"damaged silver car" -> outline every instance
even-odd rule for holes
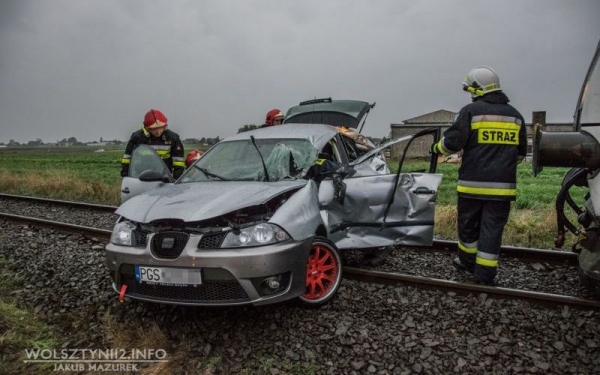
[[[350,134],[357,131],[321,124],[287,123],[242,133],[226,138],[211,148],[175,182],[157,154],[150,147],[140,146],[133,152],[129,176],[123,179],[123,203],[116,212],[120,216],[106,250],[106,262],[113,280],[113,287],[121,296],[153,302],[187,305],[260,305],[295,299],[308,306],[320,306],[331,300],[340,286],[342,275],[341,255],[346,250],[398,245],[423,246],[432,245],[435,202],[442,175],[436,174],[433,158],[428,171],[389,173],[382,150],[390,145],[361,147]],[[407,147],[417,136],[407,136],[393,142],[407,141]],[[432,136],[437,130],[432,129],[418,134]],[[349,156],[348,147],[352,147],[356,153]]]

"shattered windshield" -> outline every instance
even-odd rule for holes
[[[317,159],[318,151],[307,139],[255,139],[260,154],[249,138],[245,140],[241,140],[222,142],[216,145],[195,164],[186,171],[179,181],[183,183],[190,182],[213,180],[236,181],[268,181],[265,175],[265,166],[269,181],[302,178]],[[261,154],[264,159],[264,167],[261,158]]]

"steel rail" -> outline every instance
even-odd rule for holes
[[[116,206],[105,205],[82,202],[59,200],[29,196],[25,196],[15,195],[0,193],[0,198],[6,198],[10,199],[28,201],[40,203],[46,203],[66,206],[82,208],[90,209],[98,211],[107,212],[115,212],[117,208]]]
[[[33,225],[39,227],[57,230],[70,233],[83,235],[85,237],[90,237],[109,241],[111,236],[112,231],[95,228],[61,222],[11,214],[0,212],[0,218],[4,218],[9,220]]]
[[[511,298],[524,299],[540,303],[572,305],[582,307],[600,309],[600,301],[588,300],[575,297],[515,289],[487,286],[418,276],[378,271],[367,270],[351,267],[343,267],[343,273],[346,278],[365,282],[396,285],[404,284],[420,288],[448,290],[463,293],[483,293],[504,298]],[[0,217],[13,221],[21,222],[44,228],[53,229],[108,241],[110,240],[111,231],[95,228],[47,220],[4,213],[0,213]]]
[[[496,296],[506,298],[511,298],[524,299],[537,302],[552,304],[563,304],[589,308],[600,309],[600,301],[582,299],[577,297],[568,296],[523,290],[464,283],[448,280],[437,279],[419,276],[359,269],[351,267],[343,267],[344,277],[355,280],[375,283],[396,285],[401,284],[405,284],[415,287],[430,289],[442,289],[452,291],[458,291],[464,293],[485,293]]]
[[[509,257],[525,260],[539,261],[542,260],[556,262],[563,261],[572,264],[576,264],[578,255],[575,253],[567,251],[530,248],[511,246],[503,245],[501,248],[501,254],[511,256]],[[458,241],[437,240],[433,240],[433,248],[445,251],[458,251]]]

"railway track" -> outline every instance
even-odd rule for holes
[[[577,254],[571,252],[543,249],[530,248],[511,246],[502,246],[502,255],[526,261],[542,261],[575,265],[577,262]],[[99,212],[115,213],[117,206],[93,204],[81,202],[68,201],[34,197],[5,194],[0,193],[0,199],[10,199],[19,201],[32,202],[38,204],[46,204],[62,206],[89,210]],[[434,240],[431,247],[414,248],[423,251],[457,252],[459,244],[455,241],[443,240]],[[76,229],[76,224],[73,229],[75,231],[86,232],[83,228]],[[37,223],[41,226],[43,221]],[[65,225],[64,230],[68,229]],[[106,231],[109,233],[110,239],[110,231]]]
[[[37,197],[16,195],[0,193],[0,199],[10,199],[19,201],[32,202],[40,204],[45,203],[53,205],[59,205],[69,207],[74,207],[79,208],[88,209],[101,212],[115,212],[117,208],[116,206],[105,205],[71,201],[59,200],[50,199]]]
[[[537,303],[567,305],[596,309],[600,309],[600,300],[592,300],[569,296],[516,289],[486,286],[441,279],[390,272],[363,269],[354,267],[344,267],[344,277],[365,282],[384,284],[402,284],[424,289],[440,289],[462,294],[473,293],[483,293],[502,298],[510,298],[525,299]],[[85,237],[106,241],[110,240],[111,231],[107,230],[55,221],[5,213],[0,213],[0,217],[9,221],[81,235]],[[548,250],[506,247],[506,251],[511,252],[519,257],[527,259],[539,259],[543,258],[547,261],[550,256],[554,261],[571,263],[576,260],[575,254]],[[449,241],[438,241],[434,246],[436,251],[446,251],[455,249],[456,243]],[[76,202],[65,202],[65,204],[76,204]]]

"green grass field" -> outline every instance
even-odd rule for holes
[[[517,192],[517,199],[513,209],[531,209],[529,210],[554,208],[555,199],[561,187],[562,179],[569,168],[559,168],[545,167],[541,173],[535,178],[533,175],[531,164],[526,161],[518,165],[517,176],[518,181]],[[443,178],[439,190],[437,203],[440,205],[456,205],[456,186],[458,179],[458,170],[461,164],[453,164],[443,163],[438,165],[437,172],[443,174]],[[409,171],[424,170],[428,169],[428,163],[422,162],[410,162],[402,167],[402,171]],[[584,201],[583,197],[587,189],[573,188],[571,191],[574,199],[578,204],[582,205]],[[397,161],[388,162],[391,171],[395,173],[397,170]]]
[[[108,150],[104,152],[94,152],[94,148],[67,148],[39,149],[33,148],[31,149],[5,149],[0,151],[1,170],[17,174],[24,174],[49,173],[60,171],[70,175],[77,179],[96,181],[109,184],[114,184],[120,181],[120,165],[123,149],[113,150]]]
[[[94,152],[97,147],[82,147],[78,148],[24,148],[20,149],[6,148],[0,149],[0,192],[14,194],[115,205],[119,205],[120,193],[120,165],[123,149],[107,149],[103,152]],[[514,204],[504,238],[504,243],[521,246],[552,247],[556,230],[554,204],[556,196],[560,189],[563,177],[568,170],[567,168],[545,168],[541,174],[534,178],[530,164],[525,162],[518,166],[518,198]],[[459,164],[438,164],[438,173],[444,174],[438,194],[436,214],[436,235],[445,238],[456,238],[455,225],[456,186]],[[426,169],[427,162],[408,162],[403,166],[402,171],[412,171]],[[576,202],[581,206],[586,189],[574,188],[571,193]],[[389,161],[390,168],[393,172],[397,170],[397,161]],[[186,152],[197,147],[193,145],[186,145]],[[570,244],[568,236],[566,244]]]

